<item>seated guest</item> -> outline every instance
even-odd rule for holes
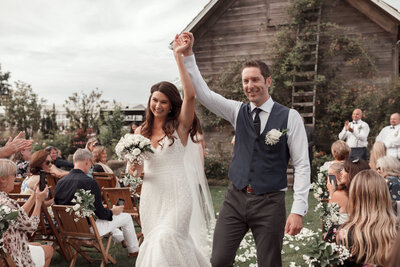
[[[334,159],[335,160],[331,161],[325,162],[322,168],[329,169],[330,165],[334,163],[342,163],[342,164],[349,158],[350,152],[350,148],[347,144],[347,143],[341,140],[336,140],[331,146],[331,153]]]
[[[93,137],[89,139],[86,144],[85,148],[87,149],[91,152],[92,152],[95,146],[99,145],[99,140],[98,142],[97,138]]]
[[[58,150],[56,147],[52,146],[48,146],[45,150],[48,152],[54,165],[58,168],[62,168],[63,167],[69,170],[73,168],[74,167],[73,163],[62,159],[61,156],[58,155]]]
[[[29,163],[32,153],[31,154],[31,149],[23,149],[19,151],[12,156],[11,159],[13,161],[17,164],[17,170],[16,177],[19,178],[26,178],[27,174],[28,176],[29,168]]]
[[[396,218],[392,210],[390,195],[386,184],[380,176],[373,170],[365,170],[358,173],[350,184],[348,209],[349,215],[349,221],[338,227],[337,232],[336,227],[332,227],[325,238],[326,241],[333,242],[346,246],[350,250],[351,258],[344,266],[365,266],[362,264],[373,264],[381,266],[385,266],[389,259],[392,245],[396,238],[397,233],[396,226]]]
[[[383,177],[384,177],[389,189],[390,195],[393,201],[400,201],[400,162],[395,158],[391,156],[386,156],[379,158],[377,161],[377,172]]]
[[[72,205],[72,200],[77,190],[80,189],[89,190],[95,196],[95,200],[94,204],[95,208],[95,215],[97,216],[96,223],[100,235],[104,235],[112,231],[114,240],[118,242],[123,242],[124,240],[128,250],[128,257],[136,257],[138,253],[139,247],[132,218],[128,213],[122,213],[124,206],[114,206],[111,210],[103,207],[100,189],[96,181],[87,176],[87,174],[93,165],[92,160],[92,153],[87,149],[79,149],[73,154],[74,169],[57,183],[55,190],[55,203],[62,205]],[[119,229],[122,228],[122,234]]]
[[[339,207],[339,223],[345,223],[348,219],[348,214],[346,209],[348,200],[348,187],[349,183],[348,179],[349,179],[348,175],[344,176],[340,174],[342,170],[344,165],[341,163],[333,163],[330,167],[328,171],[328,175],[335,175],[337,183],[337,187],[331,182],[329,176],[327,178],[327,187],[329,192],[330,198],[329,203],[338,203]]]
[[[376,170],[376,166],[377,162],[378,159],[385,156],[386,154],[386,148],[383,142],[377,141],[376,141],[373,146],[370,155],[370,159],[369,163],[370,167],[372,170]]]
[[[47,186],[43,191],[39,191],[37,184],[35,185],[33,193],[21,208],[16,201],[8,197],[8,194],[14,189],[14,182],[17,166],[12,161],[5,159],[0,159],[0,205],[4,205],[13,210],[18,210],[18,216],[15,222],[9,224],[9,227],[3,236],[4,247],[17,267],[36,266],[49,266],[54,251],[51,245],[41,245],[37,243],[28,243],[27,232],[34,232],[38,226],[40,220],[39,218],[42,204],[47,195],[48,190]],[[33,208],[32,215],[28,215]]]
[[[93,163],[95,164],[93,168],[93,172],[104,172],[112,174],[113,173],[112,169],[108,166],[106,165],[107,159],[107,154],[106,149],[102,146],[95,146],[92,152],[93,156]]]

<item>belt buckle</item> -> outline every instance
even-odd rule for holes
[[[249,194],[254,194],[254,191],[250,184],[246,187],[246,192]]]

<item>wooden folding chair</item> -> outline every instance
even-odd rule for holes
[[[56,177],[52,175],[49,173],[47,173],[46,176],[47,184],[49,188],[49,190],[52,196],[54,197],[54,191],[57,183],[61,178]]]
[[[67,247],[73,257],[70,266],[71,267],[75,266],[78,254],[80,254],[88,261],[91,263],[95,260],[86,253],[96,252],[102,255],[102,261],[100,266],[103,267],[110,261],[111,263],[116,264],[116,261],[109,253],[112,237],[111,232],[101,237],[99,234],[95,221],[92,216],[85,218],[80,218],[66,212],[66,208],[72,208],[72,206],[60,205],[53,205],[52,208],[59,227],[60,232],[63,239],[69,246]],[[102,241],[103,237],[107,237],[106,247],[104,248]],[[97,250],[88,250],[81,247],[91,247]],[[70,245],[75,249],[75,253],[72,252]]]
[[[96,181],[98,184],[100,189],[103,188],[115,188],[117,181],[117,180],[114,174],[111,174],[103,172],[93,172],[93,177]]]
[[[40,216],[40,221],[38,227],[34,233],[28,235],[28,237],[31,242],[39,240],[40,241],[47,241],[55,243],[58,247],[59,252],[68,262],[71,257],[66,248],[65,244],[61,238],[59,231],[55,225],[52,218],[47,209],[43,204],[41,207],[41,212],[42,216]],[[31,195],[25,194],[13,194],[9,193],[10,198],[17,200],[18,203],[21,207]]]

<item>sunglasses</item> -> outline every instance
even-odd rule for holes
[[[379,171],[381,170],[381,167],[377,167],[376,170]]]
[[[46,159],[45,164],[48,165],[52,164],[52,161],[47,160]]]

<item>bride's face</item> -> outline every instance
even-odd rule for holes
[[[161,92],[157,91],[152,94],[150,103],[150,107],[151,111],[155,117],[167,117],[168,114],[171,108],[171,104],[169,100],[165,94]]]

